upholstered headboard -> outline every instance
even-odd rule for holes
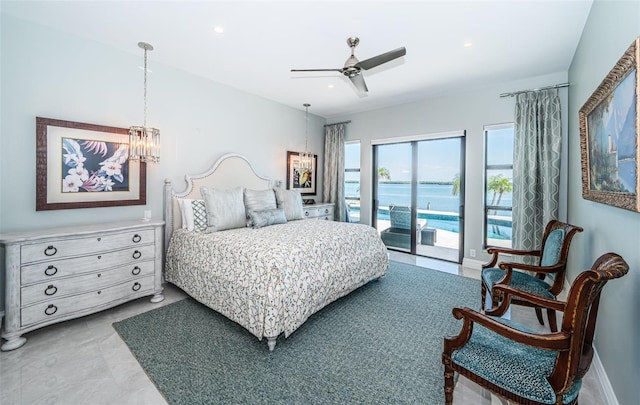
[[[196,199],[202,199],[200,187],[209,187],[229,189],[241,186],[249,189],[262,190],[274,187],[273,181],[269,178],[258,174],[247,158],[241,155],[232,153],[221,156],[206,172],[195,175],[184,175],[188,186],[182,191],[174,191],[170,180],[165,180],[164,188],[165,250],[167,249],[173,231],[181,227],[181,216],[177,199],[181,198]]]

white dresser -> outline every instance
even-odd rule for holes
[[[162,284],[162,243],[164,221],[138,221],[0,234],[0,245],[4,247],[5,261],[5,316],[2,337],[7,341],[0,347],[4,352],[22,347],[26,340],[21,334],[47,325],[97,312],[143,296],[152,295],[151,302],[159,302],[164,299]]]
[[[334,220],[334,211],[335,203],[330,203],[323,202],[315,204],[305,205],[303,207],[303,212],[306,219],[315,219]]]

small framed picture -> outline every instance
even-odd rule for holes
[[[317,164],[317,155],[312,155],[311,168],[302,168],[301,166],[299,157],[300,153],[296,152],[287,151],[287,189],[298,190],[303,195],[312,195],[316,194]]]

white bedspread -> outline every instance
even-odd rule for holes
[[[275,338],[282,333],[288,336],[308,319],[308,317],[328,304],[372,280],[385,275],[388,265],[387,250],[375,229],[366,225],[319,220],[299,220],[257,229],[243,228],[207,234],[187,231],[181,229],[174,231],[167,254],[165,273],[166,280],[178,286],[195,299],[240,324],[258,338],[267,337]]]

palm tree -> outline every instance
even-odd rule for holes
[[[497,205],[499,206],[502,196],[506,192],[511,192],[513,189],[513,184],[510,179],[502,177],[502,173],[489,178],[487,186],[487,190],[493,192],[491,206]],[[493,225],[493,229],[495,234],[500,234],[500,230],[497,225]],[[497,214],[497,210],[494,210],[494,214]],[[497,201],[495,200],[497,195]]]
[[[457,196],[460,190],[460,173],[456,173],[453,179],[452,190],[452,194],[453,196]]]
[[[388,169],[383,167],[379,167],[378,170],[378,179],[386,180],[390,180],[390,173]]]
[[[487,190],[493,192],[491,206],[499,205],[502,197],[505,192],[512,192],[513,188],[513,184],[510,179],[502,177],[502,173],[494,176],[490,177],[487,185]],[[495,201],[497,196],[497,202]]]

